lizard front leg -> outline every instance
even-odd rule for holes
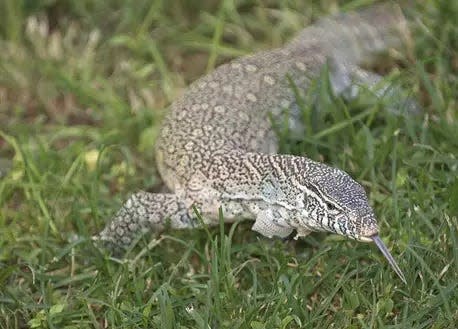
[[[169,223],[172,228],[190,228],[195,226],[196,221],[192,216],[184,201],[180,197],[175,194],[158,194],[141,191],[132,195],[116,214],[110,224],[107,225],[104,230],[97,235],[93,237],[93,240],[102,242],[102,244],[115,247],[128,247],[141,234],[153,230],[160,231]]]

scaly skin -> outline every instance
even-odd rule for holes
[[[302,128],[298,122],[299,113],[291,82],[305,94],[311,79],[317,76],[324,65],[329,64],[332,87],[336,93],[354,97],[357,84],[364,83],[370,87],[380,80],[378,76],[361,70],[358,65],[371,61],[375,53],[400,46],[407,33],[405,20],[398,7],[385,4],[372,7],[366,10],[325,19],[305,29],[285,47],[241,58],[217,68],[213,72],[193,83],[180,99],[172,104],[157,141],[155,149],[158,169],[166,185],[173,192],[166,194],[136,193],[131,197],[97,238],[116,245],[128,246],[141,231],[160,230],[168,223],[174,228],[189,228],[198,225],[193,207],[199,209],[205,222],[210,225],[218,223],[218,211],[221,206],[227,222],[243,218],[255,220],[253,229],[266,236],[286,237],[295,230],[298,236],[304,236],[313,231],[327,231],[363,241],[372,241],[375,237],[379,243],[377,222],[363,188],[346,173],[305,157],[277,154],[278,143],[269,118],[269,112],[278,120],[286,109],[292,114],[290,126],[299,133]]]

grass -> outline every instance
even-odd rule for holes
[[[346,170],[366,187],[379,219],[381,235],[404,271],[409,284],[403,286],[374,246],[326,234],[314,234],[301,241],[284,242],[259,237],[247,222],[194,231],[169,231],[154,240],[149,252],[144,245],[132,250],[123,261],[108,257],[86,239],[100,230],[131,192],[160,185],[151,149],[166,107],[189,83],[222,62],[253,51],[278,46],[306,24],[327,13],[361,7],[372,1],[236,1],[72,1],[1,1],[0,7],[0,157],[14,159],[9,174],[0,180],[0,328],[453,328],[458,322],[458,119],[457,115],[458,73],[458,6],[453,0],[424,1],[410,10],[409,18],[417,23],[411,57],[399,57],[389,61],[388,70],[426,110],[418,116],[391,115],[375,97],[366,95],[349,104],[331,95],[325,83],[316,84],[316,103],[304,98],[304,120],[317,128],[298,138],[279,130],[283,151],[307,155]]]

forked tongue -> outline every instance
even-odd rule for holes
[[[371,237],[371,238],[380,250],[400,279],[405,283],[403,284],[408,284],[403,273],[383,242],[377,234],[372,236]]]

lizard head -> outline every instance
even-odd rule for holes
[[[304,222],[304,226],[310,230],[328,231],[342,235],[361,241],[375,243],[394,270],[404,283],[407,282],[401,270],[387,248],[378,235],[378,228],[376,218],[370,205],[366,194],[362,186],[353,179],[346,173],[338,169],[330,167],[320,163],[315,163],[307,169],[308,175],[302,189],[306,195],[304,203],[305,213],[307,217]]]
[[[320,163],[315,163],[312,170],[309,168],[307,176],[302,189],[306,195],[304,198],[304,209],[307,216],[305,224],[311,226],[312,229],[340,234],[361,241],[370,242],[372,236],[378,234],[378,228],[376,219],[365,192],[362,186],[354,180],[346,173],[338,169],[330,167]]]

